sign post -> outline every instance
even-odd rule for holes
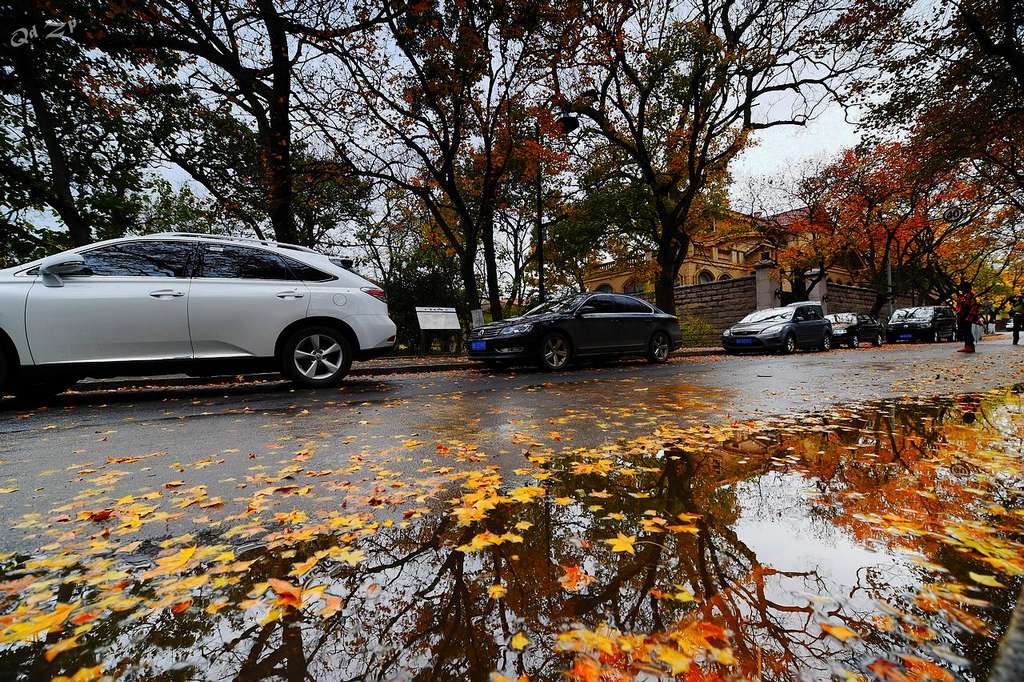
[[[462,336],[460,323],[455,308],[443,307],[416,307],[415,311],[421,332],[420,336],[421,348],[424,354],[429,354],[434,336],[439,335],[442,340],[442,346],[449,353],[456,354],[461,347]]]

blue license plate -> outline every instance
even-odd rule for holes
[[[750,345],[754,342],[752,338],[738,338],[734,341],[739,345]]]
[[[899,335],[900,340],[901,339],[910,339],[912,338],[912,334],[908,333],[903,333]]]
[[[486,341],[472,341],[470,346],[472,351],[482,351],[486,350]]]

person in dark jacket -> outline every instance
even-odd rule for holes
[[[959,291],[956,301],[956,320],[959,335],[965,346],[957,352],[975,353],[975,343],[973,325],[980,323],[980,309],[970,283],[965,281],[960,284]]]
[[[1012,341],[1013,345],[1018,345],[1021,326],[1024,326],[1024,297],[1020,296],[1015,296],[1010,299],[1012,320],[1013,324],[1013,332]]]

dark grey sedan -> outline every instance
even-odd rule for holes
[[[832,325],[825,317],[819,302],[800,302],[785,307],[760,310],[747,315],[738,323],[723,331],[721,339],[723,348],[731,354],[746,351],[776,351],[789,354],[800,348],[807,349],[830,350],[832,346]]]
[[[885,326],[875,318],[862,313],[837,313],[826,316],[832,325],[834,341],[837,344],[845,344],[852,348],[856,348],[861,342],[869,341],[875,346],[881,346],[886,334]]]
[[[681,345],[682,338],[678,319],[637,298],[624,295],[594,293],[577,295],[540,304],[519,317],[474,328],[470,334],[467,350],[469,358],[494,366],[526,361],[538,362],[543,369],[561,370],[577,359],[641,355],[656,363],[667,361],[672,351]]]

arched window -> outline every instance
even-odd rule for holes
[[[623,293],[632,295],[639,294],[643,294],[645,290],[643,283],[637,279],[631,279],[623,286]]]
[[[598,286],[595,290],[595,292],[602,293],[613,293],[613,288],[609,283],[605,283]]]
[[[723,274],[719,276],[718,281],[726,281],[731,279],[731,275],[724,273]]]
[[[715,280],[714,274],[707,270],[703,270],[698,273],[697,280],[697,284],[706,284],[713,283]]]

